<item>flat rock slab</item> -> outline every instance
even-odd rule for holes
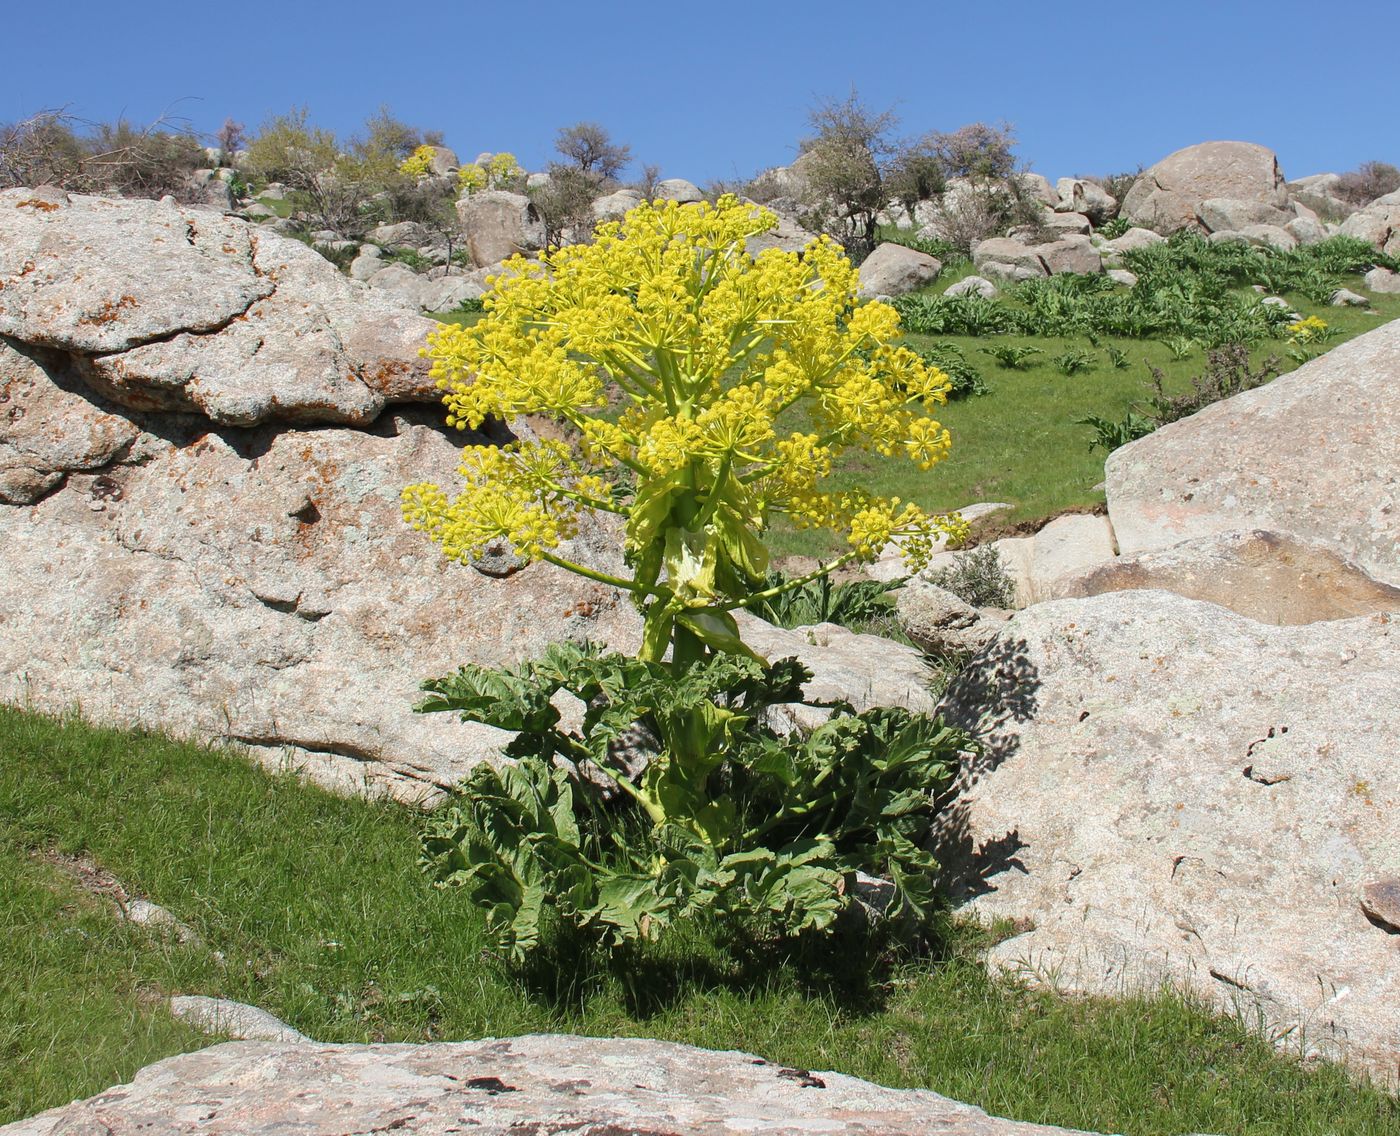
[[[1263,387],[1234,396],[1112,452],[1106,463],[1106,492],[1109,512],[1120,551],[1125,554],[1164,548],[1186,540],[1232,531],[1260,529],[1330,546],[1379,581],[1400,587],[1400,321],[1394,321],[1332,350]]]
[[[1017,614],[949,689],[941,707],[953,723],[971,729],[987,750],[968,770],[937,853],[959,898],[979,917],[1012,919],[1033,928],[994,947],[992,964],[1055,986],[1110,996],[1176,982],[1264,1027],[1286,1049],[1343,1061],[1388,1082],[1400,1067],[1400,941],[1363,909],[1383,903],[1383,882],[1400,877],[1400,622],[1383,615],[1277,628],[1163,591],[1136,591],[1044,603]]]
[[[929,1091],[889,1089],[840,1074],[786,1068],[740,1052],[716,1052],[656,1041],[534,1035],[510,1039],[422,1045],[335,1046],[234,1042],[161,1061],[140,1071],[132,1083],[0,1129],[4,1136],[67,1136],[96,1131],[108,1136],[272,1136],[292,1132],[312,1136],[392,1131],[417,1136],[469,1132],[481,1136],[548,1136],[589,1133],[598,1136],[713,1136],[716,1132],[768,1136],[906,1136],[913,1132],[957,1136],[1063,1136],[1072,1130],[1003,1120]]]

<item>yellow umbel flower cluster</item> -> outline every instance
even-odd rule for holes
[[[1318,316],[1309,316],[1289,324],[1287,328],[1291,340],[1298,343],[1307,343],[1324,338],[1329,325]]]
[[[962,534],[960,518],[929,515],[914,505],[828,485],[835,464],[846,450],[864,450],[930,467],[949,454],[949,434],[927,411],[947,398],[948,377],[899,344],[899,315],[885,303],[858,301],[858,274],[837,244],[821,237],[799,254],[770,249],[752,256],[745,243],[777,223],[773,213],[726,196],[714,204],[645,203],[597,231],[595,242],[508,263],[484,299],[486,317],[473,327],[439,325],[426,350],[454,426],[474,429],[486,419],[543,413],[574,425],[581,437],[577,453],[557,443],[467,448],[462,469],[467,491],[452,499],[435,486],[415,485],[405,493],[405,518],[456,558],[468,559],[503,537],[520,553],[579,568],[555,553],[586,509],[625,515],[631,579],[608,578],[643,602],[681,611],[726,612],[754,597],[768,567],[760,535],[777,515],[844,534],[850,550],[830,565],[873,558],[889,541],[898,539],[916,570],[939,533]]]
[[[420,145],[402,162],[399,168],[400,172],[411,177],[421,177],[426,176],[432,172],[432,166],[436,153],[434,147],[427,145]]]
[[[459,189],[468,194],[484,188],[496,188],[509,183],[523,176],[524,171],[515,156],[508,152],[501,152],[491,156],[485,163],[476,162],[460,167],[457,177]]]

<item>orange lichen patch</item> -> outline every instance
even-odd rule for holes
[[[54,203],[38,199],[27,199],[17,203],[15,207],[18,209],[27,207],[36,209],[42,212],[53,212],[63,207]]]
[[[97,326],[109,324],[116,321],[124,310],[137,307],[138,303],[135,297],[128,294],[121,296],[117,301],[106,300],[97,312],[83,316],[77,322],[83,325]]]

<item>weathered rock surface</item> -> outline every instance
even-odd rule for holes
[[[207,1034],[223,1036],[237,1040],[274,1042],[295,1044],[309,1042],[308,1038],[273,1015],[257,1007],[225,999],[196,995],[175,995],[170,1000],[170,1009],[172,1016]]]
[[[456,209],[464,232],[466,245],[476,265],[482,267],[504,261],[517,254],[530,254],[543,249],[546,238],[545,225],[536,208],[527,196],[498,190],[489,190],[471,194],[458,199]]]
[[[902,245],[887,242],[879,245],[861,265],[859,271],[860,293],[864,298],[902,295],[932,282],[943,268],[941,262],[932,256]]]
[[[475,760],[494,755],[503,734],[412,711],[419,681],[465,662],[507,663],[535,653],[553,639],[582,635],[621,646],[634,646],[637,614],[612,590],[541,564],[499,580],[445,561],[431,544],[402,524],[398,500],[401,486],[424,479],[453,485],[463,436],[438,426],[439,410],[426,408],[394,415],[371,430],[214,429],[206,419],[131,419],[141,429],[120,460],[96,472],[69,472],[65,486],[27,508],[0,508],[5,571],[0,584],[0,699],[58,712],[79,705],[90,719],[248,744],[275,762],[285,749],[318,780],[352,791],[366,785],[412,799],[456,782]],[[577,555],[598,565],[618,556],[610,536],[582,536]]]
[[[1096,223],[1102,223],[1115,215],[1118,207],[1118,201],[1102,187],[1095,182],[1074,178],[1060,178],[1056,185],[1058,200],[1052,207],[1061,212],[1084,214]]]
[[[999,633],[999,620],[985,618],[981,612],[950,592],[920,577],[908,581],[896,594],[896,608],[901,627],[912,641],[923,650],[936,654],[971,653],[981,649]]]
[[[709,1136],[717,1132],[744,1132],[764,1136],[902,1136],[914,1132],[966,1136],[1068,1136],[1070,1130],[993,1118],[978,1109],[928,1091],[890,1089],[841,1074],[785,1068],[745,1053],[710,1051],[650,1040],[531,1035],[507,1039],[420,1045],[332,1046],[235,1041],[161,1061],[140,1071],[132,1083],[1,1129],[5,1136],[48,1136],[97,1130],[113,1136],[178,1136],[203,1132],[267,1136],[295,1131],[313,1136],[398,1131],[410,1136],[442,1136],[467,1130],[482,1136],[511,1136],[580,1133],[644,1136]]]
[[[974,275],[963,278],[946,288],[944,294],[952,296],[974,293],[984,298],[994,298],[997,293],[996,285],[991,281],[979,276]]]
[[[418,682],[464,661],[507,662],[573,633],[628,646],[637,616],[605,589],[541,566],[499,580],[447,562],[401,523],[400,487],[423,478],[452,484],[462,438],[441,425],[437,407],[382,415],[385,404],[437,398],[418,351],[432,323],[362,294],[307,247],[229,219],[158,203],[73,197],[47,190],[0,193],[0,281],[0,535],[5,551],[0,583],[0,698],[58,712],[80,705],[91,719],[247,743],[274,760],[286,750],[318,778],[351,790],[367,783],[411,799],[456,781],[473,760],[493,754],[501,734],[412,714]],[[611,537],[583,535],[580,554],[596,563],[618,555]]]
[[[1400,976],[1396,938],[1363,911],[1364,887],[1400,875],[1400,768],[1393,756],[1400,702],[1400,624],[1383,615],[1296,627],[1273,627],[1167,592],[1143,591],[1040,604],[1016,615],[944,696],[943,711],[979,735],[986,746],[951,813],[938,856],[971,912],[986,918],[1009,918],[1034,927],[992,948],[991,963],[1060,987],[1113,995],[1173,980],[1263,1023],[1282,1046],[1338,1059],[1392,1081],[1400,1058]]]
[[[305,423],[369,423],[389,401],[434,401],[438,395],[416,350],[432,325],[400,308],[359,294],[329,263],[300,242],[261,232],[243,221],[161,202],[70,196],[54,190],[0,192],[0,338],[66,353],[84,382],[118,405],[140,411],[191,411],[226,425],[250,426],[273,419]]]
[[[1374,267],[1363,276],[1365,287],[1374,292],[1385,294],[1400,294],[1400,273],[1381,267]]]
[[[1242,231],[1253,225],[1267,225],[1280,228],[1296,218],[1291,210],[1287,211],[1264,201],[1227,198],[1209,198],[1199,203],[1197,217],[1208,232],[1225,230]]]
[[[696,203],[705,200],[704,194],[697,186],[685,179],[679,178],[667,178],[656,183],[654,197],[661,200],[674,200],[681,204]]]
[[[1400,586],[1400,350],[1400,321],[1394,321],[1344,344],[1267,385],[1222,401],[1115,451],[1106,462],[1106,489],[1110,516],[1121,553],[1164,548],[1188,539],[1230,531],[1258,529],[1328,545],[1382,583]]]
[[[1252,142],[1205,142],[1174,152],[1140,175],[1124,198],[1120,213],[1136,224],[1163,234],[1199,227],[1198,213],[1201,203],[1213,197],[1262,202],[1281,209],[1287,205],[1287,189],[1274,152]]]
[[[1294,537],[1259,530],[1221,534],[1189,540],[1164,549],[1132,554],[1101,563],[1078,577],[1062,580],[1058,591],[1061,596],[1089,596],[1126,590],[1159,589],[1226,607],[1239,614],[1272,625],[1293,625],[1350,618],[1377,612],[1400,611],[1400,589],[1378,581],[1326,545],[1302,541]]]
[[[1377,199],[1345,220],[1338,231],[1343,235],[1354,236],[1369,242],[1378,250],[1393,256],[1400,255],[1400,191],[1395,191]]]
[[[1031,278],[1067,272],[1091,274],[1101,272],[1103,267],[1100,255],[1087,236],[1068,234],[1052,242],[1029,246],[1013,238],[993,238],[979,243],[973,250],[974,265],[982,275],[1014,279]]]

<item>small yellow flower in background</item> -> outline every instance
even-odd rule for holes
[[[434,147],[427,145],[421,145],[414,150],[412,154],[403,161],[399,168],[401,173],[414,177],[426,176],[432,172],[432,166],[436,153]]]
[[[1318,316],[1309,316],[1289,324],[1287,329],[1290,334],[1290,339],[1296,343],[1311,343],[1325,338],[1328,330],[1328,324]]]
[[[485,187],[488,183],[487,171],[480,165],[473,163],[458,168],[457,179],[459,190],[469,194]]]
[[[916,571],[941,535],[962,538],[961,518],[929,514],[913,504],[827,484],[842,453],[855,449],[902,458],[926,469],[949,455],[950,435],[928,410],[946,400],[949,377],[897,343],[900,317],[890,305],[858,299],[858,274],[837,244],[821,237],[799,254],[770,249],[752,256],[745,241],[777,224],[773,213],[726,196],[712,204],[643,203],[617,222],[601,225],[592,244],[565,247],[534,261],[516,257],[485,297],[486,317],[470,328],[442,324],[429,338],[428,356],[454,426],[474,429],[490,418],[542,413],[572,424],[582,436],[578,451],[557,442],[467,447],[461,467],[466,489],[455,498],[426,483],[404,491],[405,517],[456,559],[468,560],[503,538],[523,556],[550,561],[631,591],[647,617],[643,657],[656,659],[687,636],[702,649],[741,650],[731,611],[763,593],[769,557],[760,537],[776,516],[841,533],[850,549],[792,587],[849,562],[871,560],[894,539]],[[610,577],[564,558],[558,548],[593,510],[624,516],[629,577]],[[518,171],[511,155],[495,155],[491,167]],[[786,424],[799,403],[807,415],[801,430]],[[611,400],[621,402],[620,414],[599,417]]]

